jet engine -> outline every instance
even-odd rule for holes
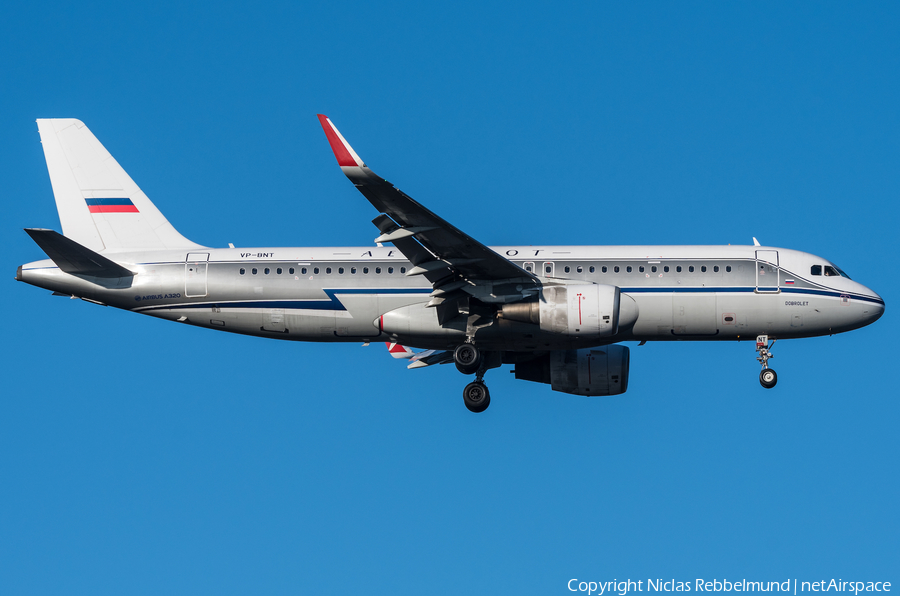
[[[634,300],[628,295],[622,297],[619,287],[599,284],[574,284],[572,285],[550,286],[544,287],[536,300],[502,305],[500,315],[505,319],[539,325],[542,331],[576,337],[607,337],[615,335],[619,330],[633,326],[638,316],[638,308]]]
[[[551,385],[552,390],[572,394],[587,396],[605,396],[623,394],[627,389],[630,357],[628,347],[617,345],[610,345],[600,347],[575,350],[555,350],[533,360],[517,363],[514,370],[516,379],[522,379]]]

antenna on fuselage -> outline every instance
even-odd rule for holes
[[[761,246],[759,242],[756,237],[753,237],[753,240],[754,246]]]

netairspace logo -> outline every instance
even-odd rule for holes
[[[796,595],[800,592],[839,592],[852,593],[857,596],[862,592],[891,592],[891,582],[844,581],[839,579],[812,581],[800,581],[794,579],[781,582],[773,581],[752,581],[744,579],[732,581],[724,579],[684,581],[659,579],[633,580],[590,581],[573,578],[567,582],[568,591],[600,596],[625,596],[631,592],[779,592]]]

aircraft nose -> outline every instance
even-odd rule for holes
[[[870,298],[871,302],[867,303],[867,308],[863,311],[864,325],[868,325],[875,322],[883,315],[885,307],[884,300],[876,293],[869,290]]]

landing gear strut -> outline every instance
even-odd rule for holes
[[[487,409],[490,404],[490,392],[484,383],[483,378],[488,369],[500,367],[502,363],[502,353],[495,351],[481,352],[471,341],[458,346],[454,352],[454,360],[459,371],[465,374],[475,374],[475,380],[467,385],[463,392],[464,404],[471,412],[480,413]]]
[[[761,335],[757,337],[757,342],[756,351],[760,354],[757,358],[762,367],[759,377],[760,383],[764,388],[769,389],[773,388],[777,382],[777,376],[776,372],[768,367],[768,360],[774,357],[771,350],[776,340],[774,340],[770,343],[767,335]]]

